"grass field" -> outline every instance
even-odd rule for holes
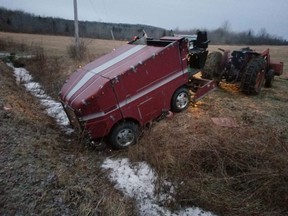
[[[20,34],[22,35],[12,33],[0,32],[0,38],[9,41],[13,41],[19,44],[24,44],[28,46],[39,46],[44,48],[46,54],[50,56],[63,56],[67,57],[67,47],[75,42],[74,38],[70,37],[60,36],[55,37],[55,36],[42,35],[30,34]],[[88,48],[91,55],[99,56],[104,54],[125,43],[126,42],[120,41],[112,41],[106,40],[84,39],[80,39],[84,41]]]
[[[288,108],[288,46],[250,46],[259,52],[269,47],[272,59],[284,62],[284,75],[275,78],[272,88],[262,90],[259,96],[248,96],[241,94],[236,86],[222,83],[218,89],[187,110],[172,117],[154,123],[151,128],[144,131],[144,135],[138,144],[125,151],[110,151],[96,152],[81,143],[76,135],[67,136],[60,132],[58,127],[52,119],[46,116],[38,102],[24,91],[23,87],[16,85],[11,71],[2,62],[0,74],[0,110],[1,180],[0,215],[23,214],[53,215],[57,214],[72,215],[136,215],[132,200],[125,198],[107,182],[106,173],[98,167],[106,156],[117,157],[127,157],[134,161],[146,161],[157,170],[163,181],[167,179],[175,183],[177,192],[176,201],[166,205],[173,210],[181,206],[198,206],[220,215],[288,215]],[[26,61],[26,67],[44,87],[47,92],[57,98],[57,92],[67,77],[75,68],[116,48],[126,42],[89,39],[85,42],[89,49],[87,57],[81,61],[73,61],[68,57],[67,48],[73,42],[73,38],[50,36],[6,33],[0,32],[0,41],[8,43],[12,46],[0,46],[11,52],[23,49],[33,52],[37,46],[43,48],[40,55],[36,52],[39,60],[33,63]],[[239,127],[222,127],[213,123],[212,118],[233,118]],[[209,46],[209,50],[215,50],[219,47],[234,50],[244,46]],[[7,112],[2,108],[8,104],[13,108]]]

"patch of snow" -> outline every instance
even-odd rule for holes
[[[115,183],[115,188],[123,192],[127,196],[131,198],[136,200],[138,207],[140,216],[147,216],[145,215],[154,216],[164,215],[167,216],[214,216],[213,213],[204,211],[197,207],[183,209],[176,212],[172,212],[165,208],[160,206],[161,202],[161,197],[171,197],[171,195],[163,193],[158,196],[156,194],[156,186],[157,176],[153,169],[145,162],[131,164],[127,158],[113,160],[108,157],[103,163],[101,167],[104,169],[107,169],[111,171],[109,175],[110,180]],[[166,181],[165,185],[173,185]],[[173,186],[172,191],[173,193]]]
[[[69,127],[69,120],[63,108],[61,103],[52,99],[51,97],[46,94],[42,87],[39,83],[33,81],[33,78],[25,68],[16,68],[10,63],[6,64],[11,67],[14,71],[14,75],[16,78],[16,82],[19,84],[23,84],[28,92],[29,92],[34,96],[39,99],[41,104],[45,107],[47,112],[49,116],[54,117],[57,122],[65,131],[66,133],[70,133],[74,130],[70,128]]]
[[[0,58],[9,57],[11,54],[8,52],[0,52]]]
[[[22,53],[23,54],[17,54],[13,53],[15,54],[9,52],[5,52],[1,51],[0,54],[0,58],[11,57],[13,57],[17,59],[21,58],[25,58],[28,59],[34,57],[34,55],[30,55]]]

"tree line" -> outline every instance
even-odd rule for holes
[[[235,32],[231,31],[230,23],[227,21],[225,21],[222,26],[213,30],[208,30],[202,29],[202,31],[207,31],[208,36],[210,41],[211,41],[211,44],[216,44],[239,45],[288,45],[288,41],[274,35],[269,34],[263,27],[257,34],[252,30],[251,29],[246,31],[240,32]],[[193,29],[189,30],[174,30],[176,31],[180,34],[195,34],[200,29]]]
[[[2,7],[0,10],[0,31],[41,34],[72,36],[74,35],[74,21],[59,18],[36,16],[36,15],[17,10],[9,10]],[[166,29],[146,25],[134,24],[136,25],[128,24],[121,24],[98,22],[80,21],[78,22],[79,28],[79,36],[89,38],[107,39],[124,40],[130,40],[134,36],[141,36],[143,33],[143,29],[150,36],[154,38],[159,38],[169,34],[169,31],[165,30]]]
[[[9,10],[0,6],[0,31],[30,33],[55,35],[74,36],[74,21],[59,18],[47,17],[43,17],[17,10]],[[79,33],[80,37],[104,39],[129,40],[134,36],[141,36],[144,29],[149,37],[158,38],[165,36],[169,36],[173,34],[195,34],[199,29],[184,30],[174,29],[174,31],[152,26],[136,24],[121,24],[99,22],[83,21],[79,21]],[[263,28],[257,35],[251,30],[240,32],[234,32],[230,30],[230,24],[226,21],[221,27],[211,30],[201,29],[207,31],[208,37],[212,44],[247,45],[288,45],[288,41],[285,40],[276,36],[271,35]]]

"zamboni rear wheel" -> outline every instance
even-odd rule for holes
[[[177,89],[174,93],[172,97],[171,106],[172,111],[175,112],[180,112],[188,108],[190,101],[190,96],[188,88],[182,87],[178,89]]]

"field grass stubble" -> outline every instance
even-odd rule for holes
[[[194,205],[222,214],[231,215],[255,214],[266,215],[287,213],[287,171],[282,167],[287,167],[287,143],[288,135],[287,108],[287,69],[288,63],[286,58],[288,54],[287,47],[270,47],[272,58],[284,62],[285,66],[285,73],[280,77],[276,77],[273,88],[269,89],[263,89],[260,95],[255,97],[248,97],[241,94],[234,86],[222,84],[220,89],[211,94],[183,113],[177,114],[170,118],[155,123],[150,129],[145,131],[144,135],[139,144],[130,148],[127,152],[121,152],[120,155],[126,155],[133,161],[147,161],[152,167],[156,169],[163,181],[167,179],[175,183],[177,189],[176,202],[169,207],[189,206]],[[63,167],[58,167],[56,174],[58,183],[55,185],[66,185],[64,194],[57,196],[63,199],[66,204],[80,206],[80,198],[89,197],[97,190],[90,181],[88,188],[84,187],[82,192],[79,187],[91,179],[96,180],[97,176],[91,169],[98,170],[94,152],[83,150],[83,145],[75,149],[78,144],[72,141],[65,151],[59,150],[57,144],[62,146],[57,138],[53,142],[46,140],[44,147],[52,150],[47,155],[61,154],[64,158],[68,158],[72,150],[73,165],[77,157],[78,165],[68,172],[62,172]],[[225,128],[217,126],[211,121],[211,117],[232,117],[240,126],[236,128]],[[90,207],[100,204],[103,210],[112,203],[98,193],[93,204],[87,199],[81,207],[89,212]],[[59,70],[56,76],[62,76],[63,80],[73,71],[71,67],[67,73],[69,59],[61,62],[61,66],[56,66]],[[47,73],[51,78],[46,86],[45,79],[38,78],[48,90],[50,84],[57,78],[48,74],[54,69]],[[94,56],[101,55],[98,49],[94,49]],[[64,167],[70,164],[69,160],[61,163]],[[240,47],[225,47],[232,50]],[[256,48],[260,50],[267,47],[261,46]],[[210,46],[212,50],[220,46]],[[57,53],[63,52],[63,46],[61,51],[53,50]],[[103,47],[110,43],[104,41]],[[51,63],[48,56],[48,68]],[[53,59],[53,52],[49,52]],[[37,132],[43,137],[42,132]],[[48,166],[54,163],[50,161]],[[76,177],[69,179],[71,175]]]

